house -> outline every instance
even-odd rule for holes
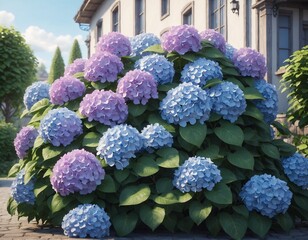
[[[261,52],[267,59],[268,74],[267,75],[267,81],[273,83],[279,88],[279,78],[282,72],[280,67],[284,64],[284,60],[293,52],[308,44],[308,0],[227,0],[108,0],[84,0],[74,19],[81,27],[89,32],[89,37],[87,41],[90,56],[95,51],[95,47],[101,35],[113,31],[118,31],[127,36],[132,36],[146,32],[150,32],[160,36],[167,31],[171,26],[183,24],[190,24],[201,31],[208,28],[212,28],[223,34],[227,42],[237,48],[246,47],[251,47]],[[287,102],[285,94],[279,93],[279,112],[286,112],[287,108]]]

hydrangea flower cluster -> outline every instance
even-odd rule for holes
[[[173,143],[173,136],[161,125],[157,123],[153,124],[151,124],[147,126],[142,130],[141,134],[144,138],[144,147],[150,152],[154,151],[152,150],[154,149],[158,149],[164,147],[171,147]]]
[[[94,120],[106,125],[111,126],[122,123],[127,119],[128,113],[128,107],[125,102],[124,98],[119,94],[115,93],[110,90],[106,91],[102,90],[96,90],[91,93],[86,95],[81,102],[79,110],[81,114],[87,117],[90,122]]]
[[[217,62],[203,58],[199,58],[193,62],[186,64],[183,69],[181,73],[181,79],[179,79],[183,82],[191,82],[195,85],[200,85],[198,86],[202,87],[205,85],[207,81],[215,78],[217,79],[221,79],[224,77],[223,76],[221,68]]]
[[[85,65],[86,61],[85,59],[79,58],[77,59],[75,59],[71,64],[66,67],[64,74],[64,76],[72,76],[77,73],[79,72],[83,72],[84,70]]]
[[[132,56],[145,56],[152,53],[149,52],[143,52],[144,50],[153,45],[156,45],[161,43],[159,38],[152,33],[142,33],[131,38],[130,41],[132,50],[131,55]]]
[[[254,81],[256,89],[261,93],[264,98],[264,100],[253,100],[253,101],[255,105],[263,114],[265,122],[270,123],[271,123],[275,120],[278,113],[278,95],[275,86],[271,84],[266,82],[265,80],[261,79],[262,80],[258,80]]]
[[[225,53],[226,49],[226,42],[223,35],[213,29],[207,29],[201,32],[200,33],[201,39],[203,40],[207,40],[211,42],[215,47],[216,48],[218,48],[221,52]]]
[[[95,204],[82,204],[71,210],[64,216],[62,223],[62,229],[64,230],[64,234],[70,237],[74,237],[85,238],[88,236],[92,238],[98,238],[100,239],[104,237],[109,236],[109,229],[111,225],[110,218],[104,209]]]
[[[225,82],[219,84],[210,89],[209,94],[209,95],[212,99],[213,103],[213,109],[215,112],[223,117],[223,119],[229,120],[231,123],[235,122],[238,118],[245,110],[247,105],[245,99],[243,91],[237,85],[230,82],[225,81]]]
[[[184,55],[186,52],[191,51],[198,52],[201,48],[201,38],[197,30],[193,27],[189,25],[178,25],[180,26],[175,26],[171,27],[169,31],[162,35],[162,45],[163,49],[169,52],[175,51],[179,53],[180,55]]]
[[[169,123],[178,124],[182,127],[186,127],[187,123],[194,124],[198,121],[202,124],[209,119],[212,106],[212,101],[205,90],[202,89],[198,86],[194,85],[191,83],[183,83],[172,89],[167,92],[167,96],[160,102],[161,117]]]
[[[100,185],[105,176],[105,172],[95,155],[82,149],[80,150],[74,150],[62,156],[57,162],[53,168],[53,171],[51,179],[51,183],[54,190],[62,196],[66,196],[72,193],[76,193],[77,192],[83,195],[88,194],[94,191],[98,185]]]
[[[245,205],[249,211],[255,210],[265,216],[271,218],[280,213],[285,213],[291,203],[292,193],[289,189],[286,182],[275,177],[267,174],[253,176],[242,188],[241,192],[239,194]]]
[[[122,34],[118,32],[110,32],[110,33],[103,35],[99,40],[97,44],[96,50],[99,52],[99,51],[103,52],[106,51],[115,55],[119,57],[128,56],[131,54],[131,46],[130,42],[128,38]]]
[[[285,174],[287,175],[291,182],[295,183],[298,186],[302,187],[303,190],[308,189],[308,159],[299,153],[295,153],[294,155],[282,159],[282,164]]]
[[[135,153],[142,149],[144,144],[144,140],[140,133],[139,133],[137,129],[129,125],[121,124],[122,125],[117,125],[108,129],[103,135],[99,142],[97,149],[97,153],[101,158],[105,159],[106,163],[110,166],[114,166],[118,169],[123,169],[129,165],[129,159],[135,157]]]
[[[24,104],[27,110],[30,110],[33,105],[39,101],[45,98],[49,99],[49,90],[50,86],[48,83],[44,82],[36,82],[26,88],[25,93],[23,99]]]
[[[23,127],[16,136],[14,140],[14,145],[17,156],[21,159],[25,157],[27,155],[27,151],[31,148],[33,147],[35,140],[38,135],[38,131],[32,126],[25,126],[27,127]]]
[[[233,59],[234,64],[239,70],[241,75],[244,76],[248,76],[253,77],[259,79],[263,79],[265,75],[267,70],[265,58],[262,54],[250,48],[242,48],[234,52]]]
[[[226,43],[226,48],[225,55],[228,59],[233,60],[234,53],[238,50],[231,45],[232,44]]]
[[[13,182],[12,181],[11,190],[11,194],[14,200],[18,203],[27,203],[32,205],[35,203],[34,186],[34,182],[32,178],[27,184],[24,183],[24,179],[25,171],[23,168],[17,175]]]
[[[154,79],[156,80],[158,84],[164,84],[172,82],[175,73],[173,65],[173,63],[169,62],[164,56],[156,54],[152,54],[152,55],[145,56],[137,61],[135,64],[135,68],[148,72],[153,75]]]
[[[55,146],[61,146],[59,145],[67,146],[73,141],[75,137],[83,133],[82,125],[81,121],[76,114],[76,113],[66,108],[57,108],[59,109],[54,109],[48,112],[45,117],[41,121],[39,131],[40,136],[43,138],[44,142],[48,142]]]
[[[157,85],[157,83],[154,78],[150,73],[140,70],[136,69],[138,70],[133,70],[126,73],[124,77],[119,80],[117,88],[117,93],[119,93],[124,99],[133,101],[134,104],[140,104],[145,105],[148,101],[149,99],[154,98],[158,98]]]
[[[84,74],[85,79],[96,82],[97,81],[99,81],[103,83],[106,82],[113,82],[117,80],[117,76],[124,68],[123,63],[122,63],[120,58],[117,56],[108,52],[98,52],[94,54],[93,54],[86,63],[85,65]]]
[[[219,170],[216,165],[212,162],[210,158],[206,158],[197,156],[195,157],[191,157],[186,160],[183,165],[178,168],[174,173],[173,185],[182,192],[199,192],[205,189],[211,191],[214,187],[216,183],[220,182],[222,178]]]
[[[76,99],[84,94],[86,90],[84,83],[79,80],[78,79],[71,76],[63,76],[65,77],[61,77],[54,82],[51,86],[49,91],[50,95],[50,102],[56,105],[62,105],[67,102]]]

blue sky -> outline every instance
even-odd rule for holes
[[[83,1],[83,0],[11,0],[0,0],[0,25],[13,26],[22,33],[29,45],[30,45],[39,61],[45,63],[48,72],[50,67],[51,62],[56,46],[60,47],[65,64],[67,64],[69,52],[74,39],[77,38],[81,47],[83,57],[86,58],[86,47],[84,41],[86,38],[88,33],[79,29],[78,24],[74,22],[73,18],[79,9]]]

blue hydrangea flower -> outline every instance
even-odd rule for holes
[[[292,193],[289,189],[286,182],[275,177],[267,174],[253,176],[243,187],[239,195],[243,201],[248,210],[251,211],[255,210],[265,216],[271,218],[280,213],[285,213],[288,209],[291,203]]]
[[[194,85],[191,83],[183,83],[172,89],[167,92],[167,96],[160,102],[161,117],[169,123],[178,124],[183,127],[184,127],[189,123],[193,125],[198,121],[202,124],[209,119],[212,106],[212,101],[205,90],[202,89],[198,86]]]
[[[164,147],[171,147],[173,143],[173,138],[171,134],[161,125],[157,123],[153,124],[151,124],[147,126],[142,130],[141,134],[144,138],[144,145],[146,149],[150,152],[152,153],[153,149],[158,149]]]
[[[132,49],[131,56],[145,56],[151,54],[153,54],[149,52],[143,52],[144,50],[153,45],[156,45],[161,43],[159,38],[152,33],[143,33],[130,38],[131,47]]]
[[[24,179],[25,171],[23,168],[17,175],[13,182],[12,181],[11,190],[11,194],[14,200],[18,203],[27,203],[33,205],[35,201],[34,188],[34,180],[32,179],[26,184],[24,183]]]
[[[64,230],[64,234],[70,237],[74,237],[85,238],[88,236],[92,238],[101,238],[109,236],[109,229],[111,225],[110,218],[104,209],[95,204],[82,204],[69,211],[64,217],[62,223],[62,229]]]
[[[193,62],[186,64],[183,69],[181,73],[181,79],[179,79],[183,82],[191,82],[195,85],[200,85],[198,86],[202,87],[205,85],[208,80],[215,79],[222,79],[223,77],[222,70],[218,63],[214,61],[203,58],[199,58]]]
[[[109,166],[114,166],[118,169],[123,169],[129,165],[129,160],[135,157],[135,153],[142,149],[144,142],[143,138],[136,128],[126,124],[120,124],[122,125],[117,125],[108,129],[103,135],[99,142],[97,149],[97,155],[104,159]]]
[[[151,73],[158,84],[164,84],[172,82],[175,73],[173,65],[173,63],[168,61],[164,56],[156,54],[151,54],[153,55],[145,56],[139,60],[135,63],[135,68]]]
[[[231,45],[232,44],[226,43],[226,48],[225,55],[228,59],[233,60],[233,58],[235,51],[236,51],[238,50]]]
[[[304,189],[308,189],[308,159],[299,153],[295,153],[294,155],[282,159],[282,164],[285,174],[289,177],[290,181]]]
[[[44,142],[48,142],[55,146],[59,146],[61,145],[66,146],[70,144],[74,139],[74,138],[83,133],[82,127],[82,123],[76,114],[76,113],[66,108],[57,108],[59,109],[54,109],[48,112],[45,117],[41,121],[39,131],[40,136],[43,138]]]
[[[219,84],[210,89],[209,94],[209,95],[212,99],[213,103],[213,109],[215,112],[223,117],[223,119],[229,120],[231,123],[235,122],[238,118],[245,110],[247,105],[245,99],[243,91],[237,85],[230,82],[225,81],[225,82]]]
[[[178,168],[174,173],[173,185],[182,192],[199,192],[205,189],[211,191],[217,183],[221,181],[222,178],[219,170],[216,165],[212,162],[210,158],[206,158],[197,156],[195,157],[191,157],[185,161],[183,165]]]
[[[48,83],[44,82],[36,82],[26,88],[25,93],[23,99],[24,104],[27,110],[30,110],[33,105],[39,101],[45,98],[49,99],[49,90],[50,86]]]
[[[207,29],[203,31],[199,33],[201,34],[200,35],[202,40],[207,40],[211,42],[215,47],[216,48],[220,50],[220,51],[224,53],[226,49],[226,43],[223,35],[216,31],[217,30],[211,29]]]
[[[266,82],[266,81],[262,79],[260,80],[255,80],[255,86],[260,93],[261,93],[264,98],[264,100],[258,99],[260,100],[253,100],[254,103],[257,108],[262,112],[264,117],[264,121],[270,124],[271,123],[275,120],[278,113],[278,95],[275,86],[271,84]]]

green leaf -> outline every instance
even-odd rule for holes
[[[223,75],[226,76],[224,75],[236,76],[240,76],[240,75],[236,69],[232,67],[223,67],[222,70]]]
[[[170,192],[173,188],[172,180],[169,178],[159,178],[156,182],[156,189],[157,193],[161,194],[162,193],[166,193]]]
[[[97,188],[99,191],[107,193],[114,193],[118,190],[117,189],[116,185],[113,179],[110,175],[106,175],[103,181],[102,182]]]
[[[7,211],[11,216],[15,214],[18,204],[17,203],[13,198],[14,197],[9,197],[7,204]]]
[[[177,228],[182,231],[188,233],[190,233],[192,229],[192,228],[194,225],[194,223],[191,218],[187,216],[188,217],[183,217],[178,220],[177,224]]]
[[[21,113],[20,118],[21,119],[26,116],[29,112],[27,109],[23,109],[25,110]]]
[[[137,175],[143,177],[151,176],[159,171],[159,168],[157,164],[154,160],[154,156],[152,155],[146,155],[141,157],[135,161],[134,160],[133,167],[132,167]]]
[[[247,219],[249,216],[249,212],[247,208],[245,207],[247,206],[241,205],[237,206],[232,206],[232,207],[234,211],[235,212],[243,216]]]
[[[34,194],[36,198],[41,194],[39,193],[42,193],[48,186],[47,184],[41,181],[36,181],[34,187]]]
[[[212,205],[208,202],[204,203],[206,204],[201,204],[201,203],[197,201],[194,201],[190,203],[189,210],[189,215],[194,222],[198,225],[199,225],[208,217],[212,210]]]
[[[156,160],[156,161],[159,166],[165,168],[174,168],[179,167],[179,159],[180,161],[179,152],[174,148],[161,148],[163,149],[159,149],[156,153],[161,157]]]
[[[298,195],[294,195],[294,197],[293,197],[296,204],[301,208],[307,211],[308,211],[307,197],[300,196]]]
[[[241,168],[246,169],[253,170],[254,164],[254,158],[252,154],[245,148],[242,148],[242,147],[238,149],[233,153],[229,153],[227,156],[228,161],[233,165],[238,167]]]
[[[135,228],[138,220],[138,216],[136,213],[132,212],[128,214],[122,213],[114,215],[111,219],[112,223],[112,224],[118,236],[124,236],[132,232]]]
[[[60,155],[64,148],[62,147],[57,147],[49,145],[44,148],[43,147],[42,153],[43,159],[46,160],[53,158]]]
[[[123,189],[120,194],[119,198],[120,204],[120,206],[137,205],[145,201],[149,198],[151,191],[148,185],[144,184],[139,184],[141,185],[133,186],[129,186]]]
[[[44,109],[50,104],[49,99],[45,98],[35,103],[31,108],[29,112],[32,113],[32,114],[37,112],[43,109]]]
[[[226,168],[220,168],[222,178],[222,182],[228,184],[226,183],[230,183],[238,180],[237,179],[237,178],[235,174],[230,170]]]
[[[73,199],[71,196],[61,197],[57,192],[56,194],[52,196],[50,206],[51,212],[54,213],[59,211],[66,207]]]
[[[219,214],[219,221],[224,231],[230,236],[234,239],[242,239],[246,232],[247,228],[247,222],[245,218],[243,216],[236,214],[231,215],[231,214],[224,212],[223,212]]]
[[[257,107],[252,104],[249,104],[248,102],[245,112],[242,114],[245,115],[252,117],[261,121],[263,121],[263,115]]]
[[[143,52],[151,52],[160,54],[164,54],[165,52],[162,48],[160,44],[156,44],[158,45],[153,45],[144,50]]]
[[[284,231],[288,232],[292,229],[294,228],[294,222],[290,215],[287,213],[283,214],[280,214],[276,216],[277,221],[278,223]]]
[[[265,143],[261,144],[261,149],[264,154],[274,159],[280,160],[280,155],[279,151],[277,147],[270,143]]]
[[[179,130],[180,134],[183,139],[189,143],[198,147],[200,147],[205,139],[207,132],[207,128],[206,124],[203,124],[197,123],[193,125],[188,124],[186,127],[180,127]]]
[[[221,228],[220,224],[219,219],[216,214],[215,216],[210,215],[207,220],[206,223],[207,228],[210,233],[214,236],[215,236],[220,232]]]
[[[8,177],[14,177],[19,171],[20,167],[20,163],[15,163],[17,164],[14,164],[11,168],[8,173]]]
[[[254,87],[247,87],[243,90],[245,98],[246,99],[251,99],[249,100],[259,99],[263,100],[264,98],[262,94]]]
[[[35,140],[33,147],[33,149],[37,148],[43,145],[44,143],[44,141],[39,135]]]
[[[98,143],[101,137],[101,135],[95,132],[90,132],[86,134],[83,139],[82,145],[86,147],[97,147],[98,145]]]
[[[244,140],[244,134],[241,128],[238,126],[225,121],[221,121],[221,126],[214,129],[214,131],[217,137],[224,142],[228,144],[239,146],[241,146]]]
[[[196,155],[208,158],[215,159],[223,157],[219,154],[219,150],[220,150],[218,145],[212,144],[211,143],[208,147],[203,150],[199,150]]]
[[[152,208],[147,205],[143,205],[140,209],[139,213],[141,221],[143,222],[154,231],[163,221],[165,216],[165,209],[160,207],[156,207]]]
[[[217,183],[215,187],[210,191],[205,191],[204,193],[206,198],[214,203],[221,204],[232,204],[232,193],[230,189],[226,184],[222,183]]]
[[[212,80],[208,80],[203,88],[204,89],[217,85],[223,82],[221,79],[210,79]]]
[[[159,90],[157,91],[167,92],[171,89],[176,87],[179,85],[176,83],[167,83],[169,84],[165,84],[159,85],[157,89]]]
[[[270,219],[267,217],[265,217],[255,212],[251,212],[249,217],[248,224],[248,228],[252,230],[253,232],[259,236],[259,237],[264,238],[266,234],[267,234],[271,227],[272,223],[271,219]]]
[[[142,105],[140,104],[136,105],[132,103],[130,103],[129,105],[128,103],[128,107],[129,115],[130,113],[133,117],[137,117],[141,115],[146,111],[147,107],[146,105]]]
[[[175,127],[170,124],[169,124],[163,120],[160,116],[161,115],[155,114],[150,114],[148,118],[149,123],[152,124],[158,123],[163,126],[166,130],[172,133],[175,132]]]
[[[124,181],[128,177],[130,173],[128,169],[125,169],[121,170],[115,170],[114,172],[114,176],[116,180],[120,183]]]
[[[178,203],[184,203],[188,201],[192,198],[192,193],[183,193],[177,190],[173,190],[173,191],[166,193],[160,195],[153,198],[153,199],[157,204],[164,205],[168,205]]]

